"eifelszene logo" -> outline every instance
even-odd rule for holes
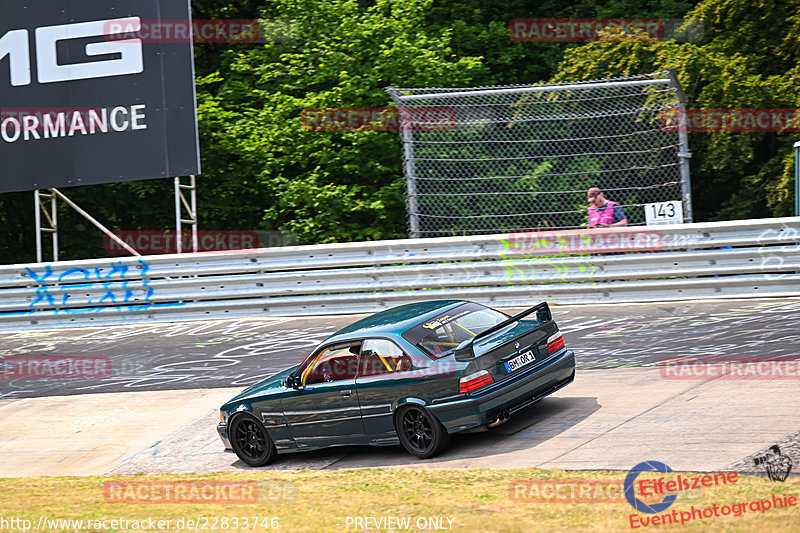
[[[677,494],[666,494],[660,503],[648,504],[637,498],[634,486],[638,477],[641,472],[651,472],[667,473],[672,472],[672,469],[664,463],[656,461],[645,461],[634,466],[630,471],[626,477],[623,485],[625,497],[629,504],[638,511],[650,514],[660,513],[668,508],[674,503],[677,498]]]
[[[87,57],[119,54],[119,58],[78,63],[60,64],[57,55],[58,43],[62,41],[93,37],[109,36],[109,23],[122,24],[136,32],[142,23],[139,17],[128,18],[104,20],[40,27],[35,29],[35,49],[37,80],[41,84],[85,79],[100,78],[140,73],[144,71],[142,41],[137,38],[116,41],[94,42],[85,45],[84,52]],[[29,29],[17,29],[6,32],[0,39],[0,60],[9,57],[10,80],[11,86],[26,86],[31,84],[31,51],[29,41]]]
[[[765,454],[758,456],[754,458],[754,465],[763,467],[771,481],[778,481],[783,482],[788,478],[793,466],[793,462],[790,457],[782,453],[778,445],[772,445]]]

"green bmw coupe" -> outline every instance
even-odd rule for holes
[[[342,445],[403,445],[408,452],[420,458],[430,458],[445,449],[451,434],[478,428],[491,428],[506,422],[512,414],[573,381],[575,373],[575,354],[568,350],[545,302],[512,317],[474,302],[459,300],[438,300],[400,306],[369,316],[335,333],[298,364],[248,388],[221,407],[218,432],[226,448],[250,466],[263,466],[274,460],[277,454]]]

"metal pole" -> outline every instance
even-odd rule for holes
[[[131,254],[140,258],[141,254],[140,254],[121,239],[73,202],[57,189],[51,187],[50,191],[55,195],[57,195],[76,211],[99,229],[110,238]]]
[[[35,215],[36,237],[36,262],[41,264],[42,260],[42,249],[41,226],[41,220],[39,190],[34,190]]]
[[[403,125],[403,137],[405,161],[407,180],[408,211],[409,217],[409,236],[413,239],[420,238],[418,203],[418,199],[416,186],[415,165],[413,146],[413,135],[411,131],[411,125]]]
[[[197,216],[196,193],[196,186],[195,175],[190,175],[191,197],[191,217],[194,222],[192,226],[192,240],[193,254],[198,252]]]
[[[795,151],[795,216],[800,216],[800,141],[796,141],[794,145]]]
[[[181,211],[180,196],[181,192],[180,187],[180,177],[174,177],[174,191],[176,226],[176,253],[182,253],[182,232]]]
[[[684,207],[684,221],[687,223],[693,223],[693,215],[691,191],[691,184],[689,160],[692,157],[689,148],[688,141],[686,108],[687,98],[678,79],[676,72],[672,69],[665,69],[666,74],[669,76],[670,84],[676,90],[679,102],[678,107],[678,157],[680,161],[679,171],[680,170],[682,189],[682,196]]]
[[[57,209],[57,199],[55,195],[51,193],[51,212],[52,236],[53,261],[58,261],[59,254],[58,247],[58,232]]]
[[[407,205],[409,221],[409,234],[410,238],[420,238],[419,220],[418,199],[416,184],[415,165],[412,130],[413,120],[407,123],[407,115],[403,111],[403,102],[408,96],[401,96],[399,90],[394,87],[387,87],[386,89],[390,95],[393,101],[398,108],[400,114],[404,154],[404,163],[407,180]]]
[[[175,208],[177,239],[176,253],[183,253],[182,232],[182,228],[184,223],[191,225],[192,245],[192,251],[196,253],[198,249],[197,208],[196,187],[196,175],[189,175],[189,185],[183,185],[181,181],[181,177],[174,177],[175,203]],[[184,207],[188,213],[188,218],[184,219],[181,214]],[[189,200],[187,200],[183,193],[184,189],[189,190]]]

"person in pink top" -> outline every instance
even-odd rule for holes
[[[590,228],[595,227],[613,227],[628,226],[627,218],[620,204],[606,199],[601,189],[597,187],[591,187],[587,192],[587,197],[589,205],[588,210],[589,218],[588,225]]]

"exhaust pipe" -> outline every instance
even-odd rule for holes
[[[492,422],[487,423],[487,428],[492,428],[496,427],[505,423],[510,419],[510,415],[507,410],[500,413],[498,413]]]

